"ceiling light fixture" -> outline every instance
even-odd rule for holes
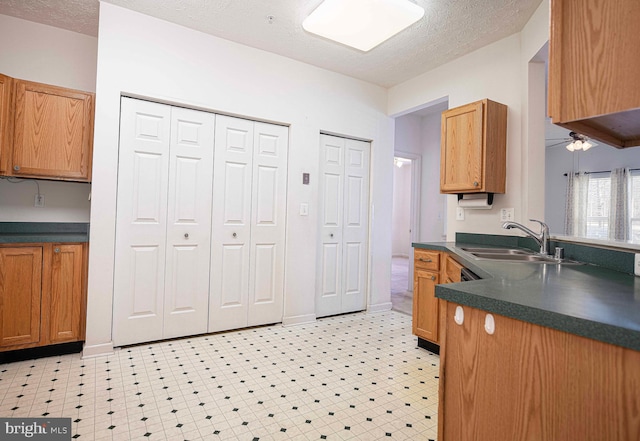
[[[360,50],[366,52],[372,49],[422,18],[424,14],[424,9],[408,0],[324,0],[303,22],[303,27],[306,31]]]
[[[573,141],[565,147],[571,152],[578,150],[582,150],[586,151],[593,147],[597,145],[597,144],[589,140],[587,136],[574,132],[570,132],[569,135],[573,140]]]

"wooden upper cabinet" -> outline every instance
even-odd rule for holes
[[[486,99],[442,112],[441,155],[441,174],[440,193],[504,193],[506,177],[506,136],[507,106]]]
[[[621,148],[640,145],[640,86],[638,82],[640,75],[640,34],[636,29],[640,19],[640,2],[636,0],[551,0],[551,31],[550,38],[548,111],[553,123],[586,135],[602,142]]]
[[[14,88],[14,117],[12,149],[8,152],[3,150],[4,169],[14,176],[81,181],[90,181],[93,133],[93,94],[75,90],[15,79]]]

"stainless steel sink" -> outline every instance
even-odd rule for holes
[[[477,259],[516,262],[523,262],[540,263],[557,264],[561,262],[550,256],[546,256],[522,249],[504,248],[495,248],[470,247],[461,249]]]
[[[532,254],[532,252],[525,250],[520,249],[500,248],[460,248],[463,250],[470,253],[486,253],[497,254],[520,255],[525,255]]]
[[[521,254],[516,254],[484,253],[474,252],[476,253],[470,253],[477,258],[482,259],[500,260],[507,261],[531,262],[550,263],[554,264],[560,262],[553,258],[540,255],[530,254],[525,253]]]

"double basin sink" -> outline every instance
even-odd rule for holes
[[[476,248],[470,247],[463,247],[462,250],[471,255],[477,259],[502,261],[519,262],[557,264],[563,262],[556,259],[551,256],[547,256],[530,251],[521,249],[505,248],[486,248],[480,247]]]

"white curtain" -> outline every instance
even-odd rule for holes
[[[589,174],[581,172],[579,173],[572,172],[568,172],[566,207],[565,226],[565,235],[584,237],[586,236],[587,202],[588,189],[589,185]]]
[[[611,200],[609,214],[609,239],[627,241],[629,238],[629,170],[625,168],[618,168],[611,171]]]

